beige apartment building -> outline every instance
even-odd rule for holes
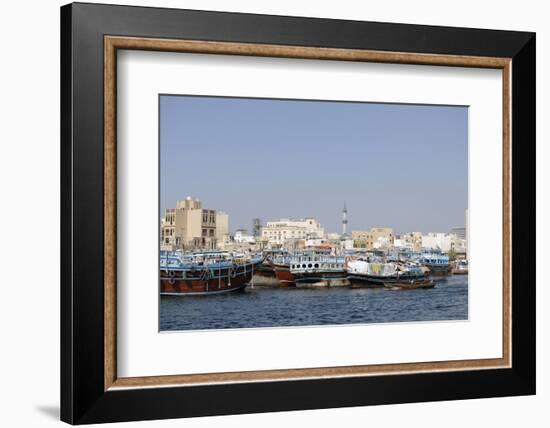
[[[205,249],[215,249],[219,240],[221,242],[222,238],[229,233],[229,222],[228,215],[220,211],[203,208],[200,199],[188,197],[186,199],[178,201],[175,208],[166,209],[165,214],[161,222],[161,249],[167,250],[196,248]]]
[[[394,236],[392,228],[377,227],[366,231],[352,231],[352,238],[355,248],[364,248],[370,250],[389,247],[393,246],[395,237]]]
[[[274,221],[268,221],[265,226],[261,228],[261,235],[263,239],[268,241],[271,245],[282,245],[289,241],[304,240],[308,238],[322,238],[324,235],[324,230],[317,219],[311,217],[309,218],[295,220],[291,219],[282,219]]]
[[[412,232],[405,234],[401,235],[401,240],[405,242],[412,250],[412,251],[419,252],[422,250],[422,236],[423,236],[421,232]]]

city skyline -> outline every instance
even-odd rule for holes
[[[252,218],[261,218],[263,223],[276,219],[313,217],[319,220],[327,232],[341,232],[342,210],[345,202],[348,212],[348,231],[380,227],[392,227],[396,233],[417,232],[448,232],[452,227],[465,226],[464,218],[467,207],[467,107],[257,99],[162,95],[160,101],[160,181],[160,214],[187,196],[199,197],[204,207],[224,211],[229,215],[230,231],[242,228],[252,231]]]

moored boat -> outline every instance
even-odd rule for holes
[[[405,263],[398,263],[372,262],[368,260],[358,259],[348,262],[347,273],[352,287],[383,287],[387,284],[401,281],[418,280],[424,280],[425,275],[421,268],[413,264]]]
[[[291,256],[287,255],[280,255],[275,257],[271,260],[271,264],[275,275],[281,287],[295,287],[295,280],[293,275],[290,270],[290,262]]]
[[[429,274],[432,276],[446,276],[451,273],[451,269],[448,255],[434,252],[430,252],[428,253],[423,253],[419,259],[419,263],[429,269]]]
[[[435,287],[435,282],[430,279],[422,278],[424,279],[410,279],[408,280],[400,279],[396,281],[384,283],[384,287],[392,289],[408,290],[417,289],[429,289]]]
[[[468,261],[466,260],[460,259],[462,260],[457,260],[453,265],[452,271],[453,275],[468,275]]]
[[[161,254],[160,265],[160,295],[200,295],[217,294],[244,289],[251,280],[255,269],[263,260],[263,256],[252,256],[238,255],[222,252],[203,252],[186,255],[174,254]]]
[[[356,259],[348,262],[347,269],[348,278],[352,287],[383,287],[385,282],[397,279],[397,271],[395,263],[370,262],[370,260]]]
[[[253,280],[254,285],[262,286],[266,286],[270,287],[279,285],[279,281],[278,281],[273,267],[272,260],[274,257],[287,253],[283,250],[267,250],[263,252],[264,259],[262,263],[257,266],[254,273]]]
[[[333,287],[342,287],[349,286],[350,282],[347,278],[346,265],[345,257],[322,254],[315,254],[311,255],[293,256],[290,261],[290,272],[293,276],[297,287],[302,288]]]

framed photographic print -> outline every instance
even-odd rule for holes
[[[535,394],[535,37],[533,33],[75,3],[61,8],[62,246],[61,354],[62,420],[75,424]]]

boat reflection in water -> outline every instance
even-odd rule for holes
[[[160,291],[162,295],[201,295],[225,293],[244,289],[253,277],[255,268],[264,261],[262,255],[249,255],[224,252],[204,252],[188,254],[177,252],[161,252],[160,263]]]

